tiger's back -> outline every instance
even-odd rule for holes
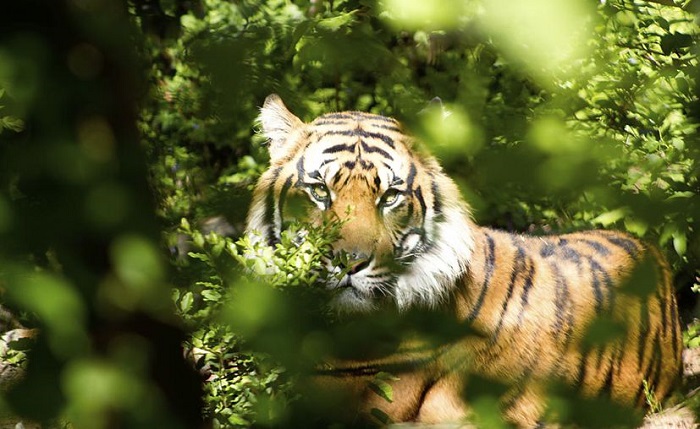
[[[469,344],[474,356],[474,372],[522,385],[510,400],[513,414],[518,414],[520,420],[528,402],[537,401],[544,385],[553,380],[563,380],[579,388],[584,395],[591,397],[604,395],[619,403],[637,406],[645,405],[644,380],[659,398],[665,398],[679,378],[682,347],[677,307],[668,266],[659,253],[626,234],[609,231],[592,231],[545,237],[530,237],[479,228],[474,263],[466,287],[460,288],[456,300],[459,313],[484,337]],[[531,415],[526,420],[533,421],[537,416]]]
[[[355,409],[364,415],[379,407],[394,421],[438,422],[459,419],[469,412],[464,396],[471,374],[500,381],[511,386],[501,402],[506,418],[522,426],[533,426],[542,418],[549,384],[559,379],[587,396],[606,395],[620,404],[643,406],[645,380],[660,399],[669,393],[680,372],[681,339],[678,313],[668,267],[659,253],[624,233],[596,231],[541,237],[517,235],[476,226],[459,191],[433,158],[416,152],[398,122],[390,118],[358,112],[328,113],[307,125],[290,113],[277,96],[270,96],[262,109],[261,122],[270,142],[271,165],[258,182],[248,219],[247,231],[260,233],[270,244],[277,241],[288,213],[287,202],[294,194],[309,202],[304,217],[315,223],[326,217],[347,217],[333,251],[348,255],[348,265],[328,267],[344,274],[340,281],[327,286],[337,292],[331,305],[340,312],[377,312],[389,303],[402,312],[416,307],[434,311],[478,334],[450,340],[418,359],[400,347],[394,355],[377,360],[334,362],[332,370],[319,373],[314,382],[326,389],[350,392]],[[393,367],[399,378],[385,382],[392,386],[395,400],[387,404],[371,387],[371,378]]]

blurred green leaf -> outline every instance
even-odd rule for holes
[[[355,15],[357,12],[357,10],[344,13],[328,18],[319,20],[317,24],[318,28],[325,30],[332,31],[336,31],[342,28],[347,26],[355,21]]]
[[[672,234],[673,238],[673,246],[677,254],[682,257],[685,255],[687,248],[687,238],[685,234],[680,232],[676,232]]]
[[[389,382],[393,379],[386,376],[389,374],[380,372],[369,382],[370,389],[385,400],[390,403],[394,401],[394,392],[392,387]]]
[[[89,342],[85,328],[87,313],[86,305],[73,286],[64,279],[57,276],[41,272],[34,272],[15,267],[10,272],[0,273],[4,277],[9,274],[5,279],[7,286],[7,291],[12,300],[27,311],[35,313],[44,327],[48,339],[54,353],[64,358],[81,355],[88,350]]]
[[[389,425],[393,423],[394,423],[390,417],[385,412],[378,408],[373,408],[370,410],[370,414],[375,418],[383,425]]]
[[[599,224],[605,227],[609,226],[617,222],[622,219],[627,215],[628,211],[626,208],[620,208],[600,214],[590,221],[595,224]]]

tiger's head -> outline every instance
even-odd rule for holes
[[[339,311],[350,312],[370,311],[389,296],[400,310],[415,306],[436,307],[448,297],[456,282],[467,270],[474,243],[468,211],[455,186],[432,157],[420,155],[412,150],[411,138],[403,134],[399,122],[388,117],[358,112],[331,113],[320,116],[310,123],[304,123],[287,109],[277,95],[269,95],[261,109],[260,121],[264,135],[269,139],[270,166],[257,183],[247,221],[247,232],[258,234],[272,244],[279,240],[291,196],[300,196],[309,204],[304,214],[307,221],[318,222],[327,215],[343,219],[339,239],[333,243],[333,253],[346,253],[348,266],[329,267],[337,273],[346,273],[339,281],[330,283],[328,288],[339,288],[332,306]]]

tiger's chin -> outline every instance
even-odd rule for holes
[[[372,297],[361,293],[358,289],[351,287],[346,287],[336,293],[331,301],[330,306],[335,313],[341,315],[345,315],[361,313],[369,313],[377,310],[379,306],[379,301],[376,297]]]

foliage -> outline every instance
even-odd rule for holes
[[[5,115],[0,117],[0,134],[4,130],[12,131],[17,132],[21,131],[23,127],[23,121],[15,116]],[[0,84],[0,99],[2,99],[4,95],[5,91]],[[0,105],[0,109],[5,106]]]
[[[248,189],[265,164],[267,157],[251,124],[265,95],[277,91],[293,111],[307,119],[330,110],[358,109],[399,117],[419,136],[461,186],[480,223],[533,232],[598,227],[621,228],[655,242],[668,251],[679,274],[679,287],[689,289],[700,252],[697,235],[698,201],[696,54],[693,45],[698,32],[692,14],[680,8],[620,0],[604,2],[597,9],[581,1],[568,10],[546,1],[535,2],[532,13],[512,6],[464,6],[461,14],[440,14],[455,8],[412,2],[343,1],[299,3],[281,1],[232,3],[209,0],[183,13],[180,37],[159,39],[150,52],[167,52],[167,63],[154,62],[152,74],[156,97],[143,108],[142,125],[152,157],[152,175],[166,225],[176,225],[182,216],[194,223],[223,214],[239,234],[247,203],[239,189]],[[271,267],[294,266],[282,249],[299,250],[294,245],[256,251],[259,259],[228,253],[256,272],[278,272],[272,284],[283,285],[286,270]],[[195,295],[204,301],[214,296],[200,281],[208,276],[192,272],[195,262],[184,263],[180,253],[179,299]],[[418,114],[434,96],[439,96],[450,114]],[[215,265],[202,254],[193,255],[200,263]],[[175,244],[175,232],[166,239]],[[519,31],[503,32],[514,25]],[[542,23],[562,22],[551,27]]]
[[[192,227],[183,217],[179,231],[191,240],[186,264],[192,269],[198,269],[200,280],[187,289],[175,289],[174,298],[179,314],[192,328],[192,334],[186,346],[196,363],[207,376],[205,387],[206,400],[209,405],[207,413],[216,427],[249,426],[260,412],[273,422],[281,411],[273,407],[283,408],[293,394],[283,369],[264,354],[250,352],[240,335],[253,338],[276,316],[271,314],[279,309],[280,298],[268,294],[273,290],[285,291],[291,288],[297,292],[316,289],[318,294],[325,294],[325,284],[331,277],[323,261],[330,252],[330,243],[337,239],[340,222],[328,220],[318,227],[313,228],[309,225],[293,224],[283,232],[281,242],[273,248],[252,236],[245,236],[235,241],[212,231],[205,235]],[[250,284],[244,287],[241,270],[234,269],[233,260],[245,268]],[[287,325],[284,335],[293,335]],[[256,307],[248,306],[253,301]]]
[[[115,0],[56,2],[42,14],[26,4],[3,15],[34,24],[15,34],[18,23],[7,23],[0,42],[0,283],[10,291],[7,299],[47,331],[36,347],[36,362],[54,369],[31,378],[50,401],[42,420],[67,412],[77,421],[107,426],[109,413],[116,408],[145,426],[171,426],[161,398],[140,409],[139,398],[156,397],[147,364],[154,356],[130,352],[141,344],[161,345],[150,334],[130,332],[125,320],[145,312],[151,322],[176,312],[189,331],[186,343],[192,359],[205,375],[206,413],[223,427],[281,420],[292,394],[287,384],[292,377],[275,363],[304,344],[303,327],[294,327],[286,339],[274,334],[300,314],[281,298],[330,279],[320,263],[333,234],[333,225],[304,229],[306,236],[300,244],[298,225],[273,249],[240,237],[252,185],[268,162],[262,138],[254,132],[257,108],[268,93],[278,92],[293,111],[306,120],[331,110],[355,109],[399,117],[457,181],[480,224],[536,233],[598,227],[624,229],[656,244],[670,257],[688,318],[695,317],[695,297],[690,292],[700,273],[700,196],[698,76],[696,2],[669,4],[629,0],[555,2],[346,0],[319,1],[131,0],[127,3],[132,25],[110,19],[124,16]],[[137,124],[155,203],[143,191],[144,162],[135,149],[134,101],[141,94]],[[161,265],[154,245],[152,211],[157,213],[170,267]],[[80,387],[100,379],[101,394],[88,398]],[[428,101],[439,96],[447,113],[425,110]],[[479,406],[487,422],[496,402],[485,397]],[[98,342],[105,325],[117,330],[115,341]],[[135,49],[141,57],[142,76],[129,58]],[[57,20],[62,15],[61,32],[41,33]],[[697,328],[685,333],[687,345],[697,345]],[[163,294],[172,284],[174,311]],[[105,72],[120,64],[120,79]],[[241,276],[243,266],[260,277]],[[390,396],[380,379],[376,388]]]
[[[0,285],[3,307],[16,311],[25,327],[36,328],[21,381],[3,391],[2,416],[12,412],[46,427],[64,419],[76,427],[195,427],[201,423],[201,392],[195,375],[179,353],[184,334],[172,312],[152,198],[148,191],[147,170],[136,127],[136,104],[142,81],[134,48],[138,41],[129,17],[121,2],[41,2],[33,0],[6,5],[0,20],[0,85],[5,91],[0,101],[4,107],[0,137]],[[23,357],[16,353],[10,360]]]

